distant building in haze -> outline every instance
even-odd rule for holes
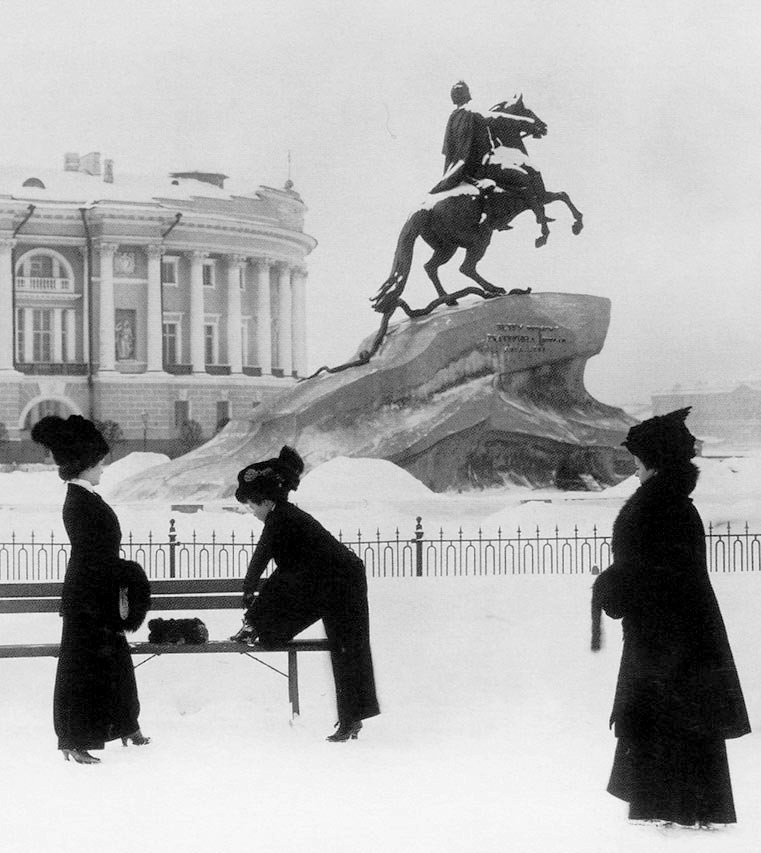
[[[673,390],[652,395],[653,414],[658,415],[687,406],[692,407],[688,422],[689,429],[697,436],[705,440],[706,446],[711,440],[741,445],[761,445],[761,382],[754,381],[723,388],[700,387],[686,390],[677,385]]]

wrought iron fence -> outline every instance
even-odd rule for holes
[[[576,526],[571,535],[561,535],[557,526],[551,536],[542,535],[538,527],[529,535],[518,528],[514,536],[505,536],[500,528],[495,536],[485,536],[480,529],[476,536],[466,536],[461,529],[452,538],[441,531],[428,537],[418,516],[413,534],[406,537],[397,529],[390,538],[383,538],[378,530],[374,537],[363,537],[361,531],[349,539],[340,534],[339,538],[364,560],[370,578],[388,578],[502,575],[553,575],[594,574],[611,562],[610,536],[600,534],[594,525],[591,533],[582,533]],[[243,577],[257,540],[252,533],[248,537],[220,540],[214,532],[206,539],[199,539],[194,531],[188,540],[178,538],[175,520],[171,519],[166,539],[159,539],[148,533],[146,542],[137,542],[129,535],[121,548],[122,556],[141,563],[150,577],[156,579],[174,578]],[[22,542],[13,533],[9,542],[0,542],[0,582],[62,580],[70,552],[68,543],[32,536]],[[728,573],[761,571],[761,533],[751,533],[746,522],[740,532],[733,531],[729,523],[720,531],[709,525],[706,542],[709,571]]]

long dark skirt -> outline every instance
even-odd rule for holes
[[[102,749],[107,741],[131,734],[138,730],[139,704],[133,665],[127,641],[123,634],[106,628],[90,617],[64,617],[61,644],[54,691],[54,727],[58,740],[58,749]]]
[[[619,738],[608,788],[610,794],[630,803],[629,819],[658,819],[688,826],[703,822],[727,824],[736,822],[735,812],[725,743],[723,739],[673,739],[637,740],[629,738]]]
[[[246,621],[252,625],[261,643],[274,645],[286,642],[322,618],[330,647],[339,722],[348,723],[374,716],[380,713],[376,692],[369,634],[369,616],[366,581],[363,574],[325,579],[315,582],[296,573],[281,574],[276,570],[265,584],[259,596],[246,614]]]

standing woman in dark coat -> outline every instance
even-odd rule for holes
[[[623,507],[614,524],[612,540],[613,564],[596,579],[593,591],[593,649],[600,648],[600,610],[623,622],[623,649],[611,720],[618,741],[608,792],[630,803],[629,819],[705,827],[736,822],[725,741],[750,732],[747,711],[721,614],[708,576],[703,523],[689,496],[697,483],[698,469],[692,462],[695,440],[684,424],[689,408],[644,421],[631,429],[624,444],[634,456],[641,485]]]
[[[304,466],[298,452],[284,445],[278,457],[250,465],[239,472],[236,499],[248,507],[265,526],[250,562],[243,586],[246,611],[243,627],[232,639],[273,645],[286,642],[315,622],[322,619],[330,646],[338,713],[337,731],[326,739],[333,742],[356,739],[363,720],[380,713],[376,695],[369,637],[369,617],[365,565],[352,551],[337,540],[311,516],[287,501],[289,492],[297,488]],[[261,577],[272,559],[277,566],[257,596],[256,592]]]
[[[64,757],[86,765],[101,762],[88,751],[103,749],[106,741],[122,738],[123,743],[146,744],[150,740],[141,733],[138,721],[139,703],[132,661],[124,630],[136,630],[144,619],[150,600],[150,587],[140,565],[120,559],[121,530],[115,513],[92,488],[99,483],[108,445],[93,423],[75,414],[65,420],[54,415],[43,418],[32,429],[32,439],[50,450],[59,469],[59,476],[69,484],[63,508],[64,525],[72,546],[61,597],[62,635],[54,693],[54,728]]]

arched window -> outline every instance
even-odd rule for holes
[[[38,178],[32,177],[25,180],[22,185],[24,187],[33,187],[43,189],[45,189],[45,184]]]

